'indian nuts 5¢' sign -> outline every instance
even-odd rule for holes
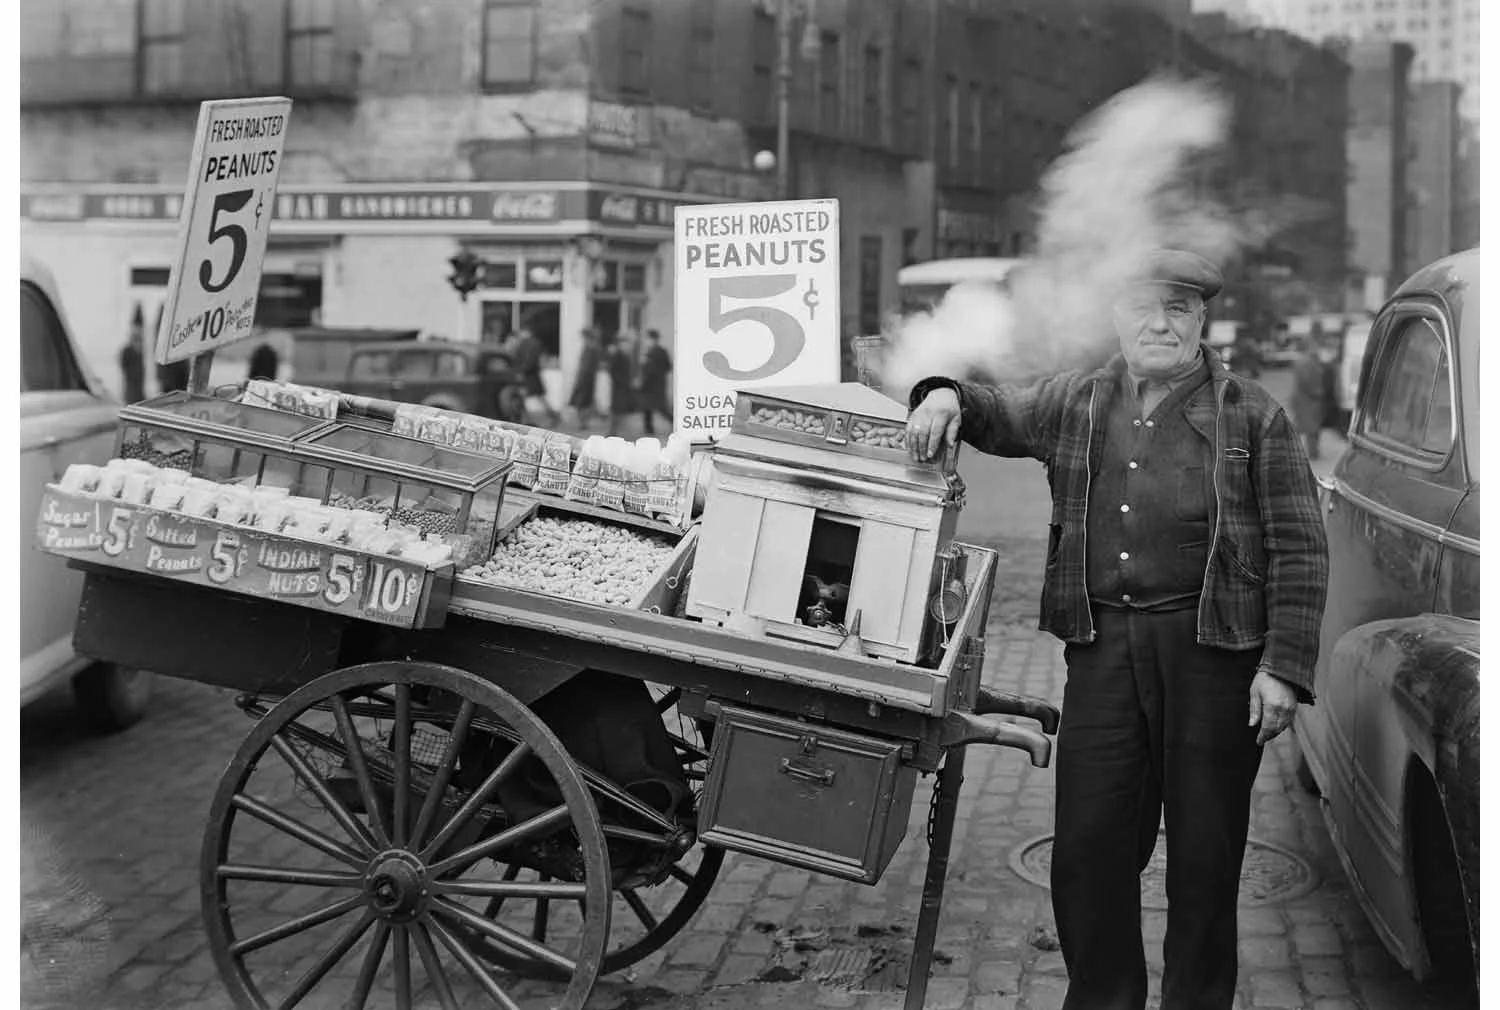
[[[270,97],[202,102],[179,226],[177,259],[173,263],[156,355],[158,363],[180,361],[251,336],[261,273],[292,102],[288,98]]]
[[[839,204],[834,198],[798,201],[682,206],[675,209],[675,428],[699,442],[726,434],[733,420],[735,390],[765,386],[834,383],[840,378]]]

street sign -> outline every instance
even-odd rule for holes
[[[840,379],[840,333],[839,204],[835,199],[684,206],[675,209],[675,427],[696,442],[710,440],[728,432],[734,413],[734,390],[764,386],[833,383]]]
[[[202,102],[179,225],[177,255],[172,267],[156,350],[157,363],[181,361],[251,336],[261,273],[292,101],[284,97],[260,98]]]

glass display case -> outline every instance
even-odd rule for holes
[[[463,566],[487,559],[492,554],[509,462],[391,434],[368,425],[315,418],[213,397],[176,392],[122,408],[117,456],[177,469],[216,483],[287,489],[287,495],[327,505],[378,514],[391,523],[402,523],[453,545],[454,563]]]
[[[355,424],[336,423],[299,439],[299,460],[307,464],[322,463],[333,472],[325,499],[328,504],[371,511],[438,537],[464,539],[465,549],[455,549],[455,559],[461,566],[485,560],[492,554],[503,499],[504,483],[511,464],[492,457],[449,448]]]

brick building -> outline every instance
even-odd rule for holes
[[[93,366],[107,377],[132,313],[151,321],[162,302],[198,100],[279,93],[295,99],[258,320],[263,325],[373,325],[414,327],[472,338],[530,325],[549,347],[553,396],[566,389],[585,325],[672,333],[671,216],[681,202],[769,199],[774,181],[752,167],[756,151],[775,148],[776,5],[748,0],[425,0],[23,0],[21,45],[23,237],[31,251],[58,271],[64,298]],[[929,4],[820,0],[813,26],[797,16],[789,195],[841,199],[844,328],[868,331],[896,300],[895,273],[903,261],[931,256],[939,202],[921,160],[931,148],[926,110],[899,96],[906,75],[932,69]],[[466,246],[487,261],[485,287],[462,305],[446,283],[447,258]],[[984,112],[965,106],[964,136],[986,136]]]

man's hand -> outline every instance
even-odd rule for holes
[[[1295,692],[1290,685],[1263,669],[1256,673],[1249,690],[1249,726],[1260,726],[1256,744],[1263,746],[1290,726],[1298,704]]]
[[[958,446],[961,418],[960,402],[957,391],[946,387],[932,390],[911,414],[907,423],[907,444],[913,459],[919,462],[930,461],[941,454],[945,445]]]

